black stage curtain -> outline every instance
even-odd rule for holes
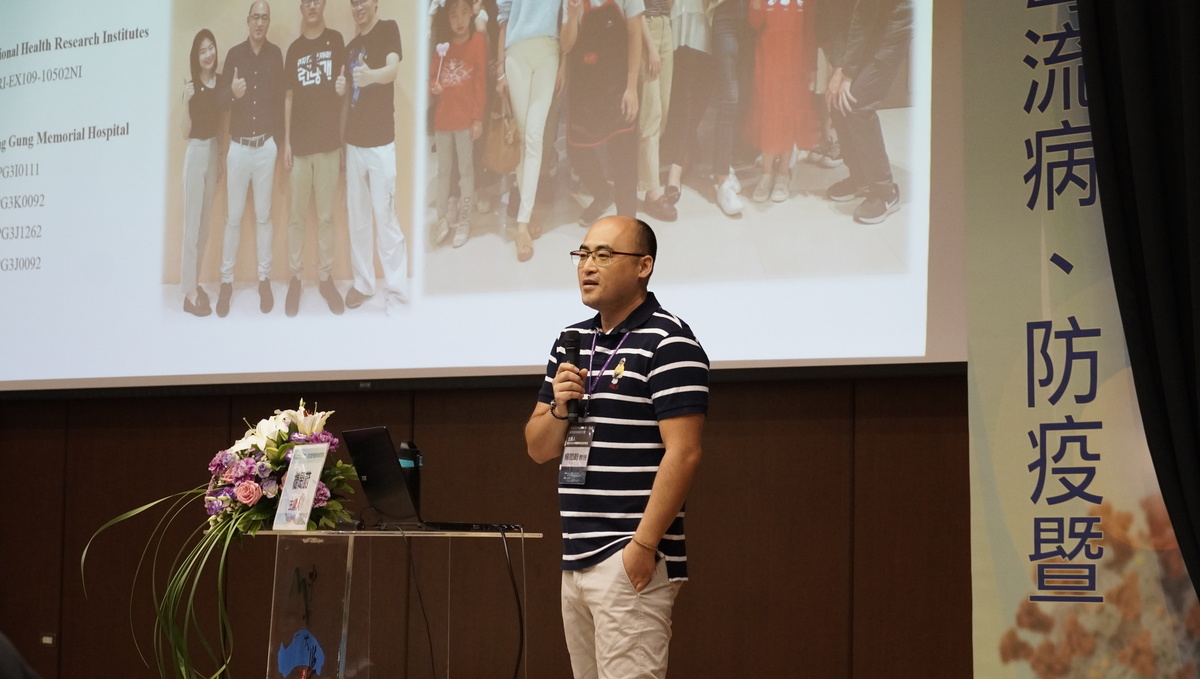
[[[1200,297],[1200,36],[1200,1],[1187,0],[1078,0],[1080,31],[1102,213],[1118,301],[1148,445],[1166,505],[1194,587],[1200,592],[1200,406],[1197,385],[1198,301]]]

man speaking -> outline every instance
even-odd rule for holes
[[[560,457],[559,494],[564,546],[561,609],[575,679],[603,677],[665,678],[673,603],[681,582],[687,578],[683,504],[701,455],[701,435],[708,402],[708,357],[685,323],[661,307],[647,285],[656,263],[657,239],[648,225],[631,217],[617,216],[599,220],[589,229],[580,248],[572,253],[583,303],[598,312],[594,317],[569,327],[555,343],[538,401],[525,429],[529,456],[540,463]]]

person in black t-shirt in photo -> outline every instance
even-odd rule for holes
[[[385,309],[391,315],[407,300],[407,250],[395,209],[396,168],[394,106],[394,83],[399,72],[402,50],[399,28],[395,20],[381,20],[378,16],[378,0],[349,0],[356,27],[356,35],[347,47],[347,64],[336,82],[338,94],[343,96],[346,109],[346,193],[352,269],[355,282],[344,299],[346,306],[353,309],[361,305],[374,294],[376,282],[374,259],[377,248],[384,275]]]
[[[198,277],[210,230],[211,208],[220,176],[221,158],[218,133],[221,117],[217,99],[218,51],[215,37],[209,29],[202,29],[194,37],[189,58],[191,78],[185,83],[183,97],[185,105],[182,121],[182,134],[187,140],[183,168],[183,188],[184,226],[181,265],[181,289],[184,295],[183,307],[185,312],[202,317],[212,313],[209,297],[199,284]]]
[[[568,84],[567,142],[569,160],[592,199],[579,216],[580,226],[589,226],[603,215],[615,202],[618,215],[635,217],[637,212],[637,168],[639,92],[644,4],[642,0],[568,0],[560,37]]]
[[[221,286],[217,304],[217,315],[228,315],[233,288],[234,271],[247,192],[252,188],[256,220],[257,273],[261,312],[268,313],[273,307],[273,295],[270,284],[273,231],[271,207],[278,134],[282,132],[282,51],[267,39],[271,15],[268,3],[260,0],[252,4],[247,19],[249,35],[247,40],[231,48],[225,60],[225,69],[219,88],[220,107],[229,111],[229,130],[230,140],[227,161],[228,214],[224,233],[221,268]]]
[[[303,257],[307,217],[310,197],[316,198],[319,291],[334,314],[342,314],[344,306],[341,295],[331,277],[333,267],[334,207],[341,162],[340,98],[335,89],[335,80],[344,67],[345,59],[343,38],[339,32],[326,26],[324,14],[326,0],[300,0],[301,34],[289,47],[284,63],[285,80],[283,161],[290,172],[291,197],[288,236],[289,263],[291,276],[285,301],[285,313],[294,317],[298,312],[302,289]]]

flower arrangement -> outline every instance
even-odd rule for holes
[[[147,540],[133,583],[149,555],[152,567],[157,564],[163,539],[171,523],[198,500],[203,502],[208,520],[195,528],[172,562],[165,588],[152,577],[152,594],[155,607],[154,650],[160,677],[174,676],[189,679],[206,676],[215,679],[228,669],[233,643],[224,594],[227,555],[231,543],[244,536],[252,536],[273,521],[295,446],[308,443],[328,443],[330,453],[338,447],[340,441],[324,428],[332,412],[307,411],[303,399],[296,410],[275,411],[274,415],[259,421],[228,449],[219,451],[208,464],[209,479],[206,484],[165,497],[117,516],[100,527],[88,542],[113,525],[158,506],[168,507]],[[353,492],[349,480],[356,477],[354,467],[339,460],[326,463],[321,472],[307,529],[334,528],[338,522],[352,518],[342,503],[345,495]],[[203,573],[210,560],[216,560],[217,646],[199,629],[193,601]],[[191,632],[217,668],[210,676],[196,671],[191,654]],[[81,572],[86,561],[87,546],[81,558]]]
[[[298,410],[276,411],[274,416],[262,420],[229,448],[218,452],[208,466],[211,476],[204,498],[211,531],[223,532],[225,524],[233,524],[228,530],[252,536],[275,516],[278,498],[294,446],[305,443],[327,443],[331,452],[339,446],[339,440],[323,428],[332,412],[308,412],[301,401]],[[333,499],[333,492],[351,492],[347,479],[355,474],[353,467],[340,462],[324,468],[317,487],[308,529],[333,528],[338,520],[350,518],[339,499]]]

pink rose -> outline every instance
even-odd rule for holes
[[[248,480],[240,483],[235,487],[234,492],[235,498],[240,502],[248,506],[253,506],[262,496],[262,490],[259,484],[253,481]]]

